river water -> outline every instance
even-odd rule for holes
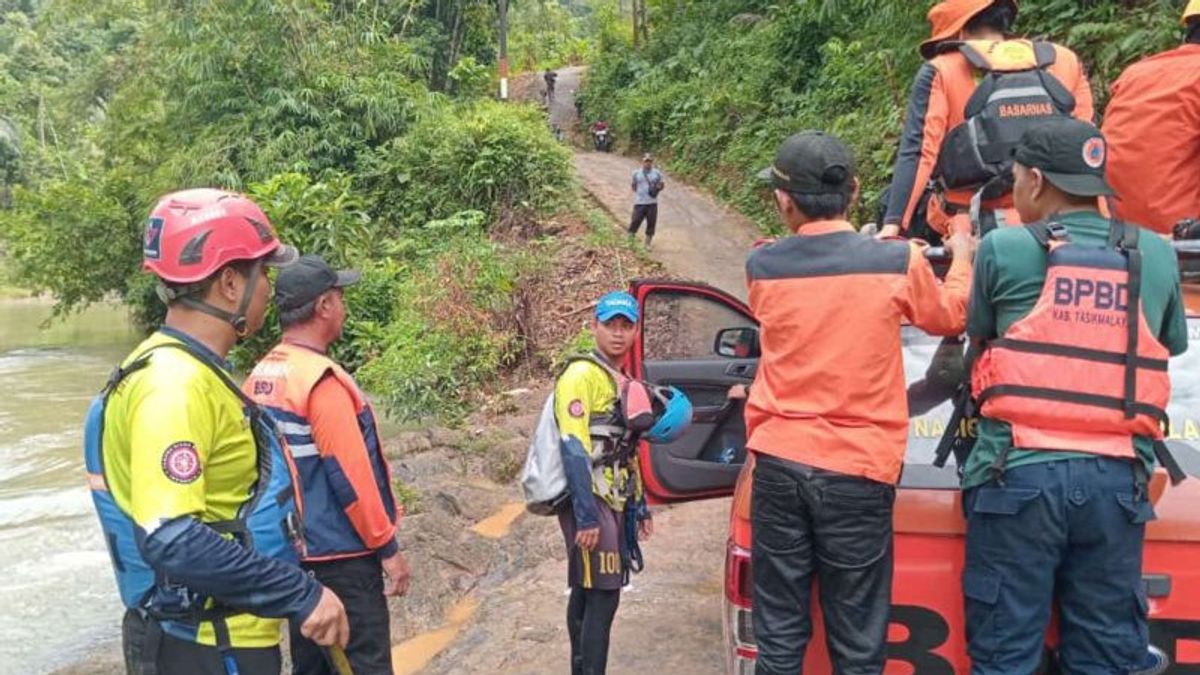
[[[111,369],[138,340],[121,308],[101,305],[43,328],[42,324],[51,314],[46,303],[24,300],[0,300],[0,635],[0,674],[24,675],[51,672],[55,667],[80,659],[90,649],[118,638],[121,608],[111,570],[85,483],[81,448],[82,419],[91,397],[99,390]]]

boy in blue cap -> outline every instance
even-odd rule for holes
[[[571,675],[602,675],[606,670],[610,634],[621,591],[628,577],[629,560],[625,537],[626,502],[632,500],[630,515],[637,518],[639,539],[647,539],[654,529],[645,502],[633,444],[622,431],[623,421],[619,408],[619,382],[625,378],[620,372],[635,339],[639,313],[636,299],[626,292],[612,292],[602,297],[597,304],[592,325],[596,348],[591,354],[573,358],[557,380],[555,391],[555,414],[561,437],[571,506],[564,506],[558,515],[568,554],[568,580],[571,590],[567,616],[572,658]]]

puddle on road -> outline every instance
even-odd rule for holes
[[[414,675],[422,670],[437,656],[451,646],[461,631],[477,611],[479,603],[475,597],[467,596],[459,601],[447,611],[445,622],[440,628],[416,636],[392,647],[392,659],[395,675]],[[497,539],[507,536],[514,521],[525,512],[525,503],[519,502],[505,505],[492,515],[472,526],[471,530],[482,536]]]
[[[498,539],[507,535],[512,525],[519,516],[525,512],[525,505],[522,501],[503,506],[494,514],[472,526],[471,531],[488,538]]]
[[[422,670],[439,654],[451,645],[478,608],[478,600],[472,596],[466,596],[449,609],[446,615],[446,623],[439,629],[418,635],[392,648],[392,659],[395,675],[414,675]]]

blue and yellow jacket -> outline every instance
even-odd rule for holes
[[[241,545],[209,525],[237,520],[250,495],[260,491],[256,484],[264,467],[252,420],[252,410],[219,373],[230,368],[223,359],[181,331],[164,328],[144,340],[121,365],[128,367],[153,349],[144,366],[129,370],[95,410],[102,424],[89,424],[88,479],[98,504],[115,504],[115,509],[101,510],[101,519],[110,540],[119,583],[131,564],[149,566],[158,590],[187,589],[181,598],[199,598],[208,608],[218,603],[237,612],[226,618],[232,647],[272,647],[279,643],[282,618],[303,622],[316,606],[322,587],[294,564],[270,556],[257,549]],[[163,622],[163,629],[172,636],[206,645],[217,644],[212,621],[192,618]],[[152,606],[157,597],[141,597],[142,588],[120,588],[127,606]],[[134,542],[113,546],[112,537],[129,521]],[[290,478],[283,477],[281,485],[290,493]],[[173,343],[189,349],[162,348]],[[272,502],[285,494],[269,494]]]
[[[614,376],[616,369],[603,367],[604,358],[598,354],[573,359],[558,378],[555,388],[555,414],[563,444],[564,463],[577,526],[586,529],[597,525],[596,506],[591,494],[599,496],[607,506],[615,511],[623,511],[628,500],[634,500],[645,517],[643,490],[636,452],[624,463],[612,464],[599,461],[605,454],[613,451],[614,438],[622,432],[619,410],[619,383]]]

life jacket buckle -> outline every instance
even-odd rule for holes
[[[1068,230],[1064,224],[1056,221],[1052,221],[1046,224],[1046,229],[1050,236],[1051,240],[1058,241],[1070,241],[1070,236]]]

